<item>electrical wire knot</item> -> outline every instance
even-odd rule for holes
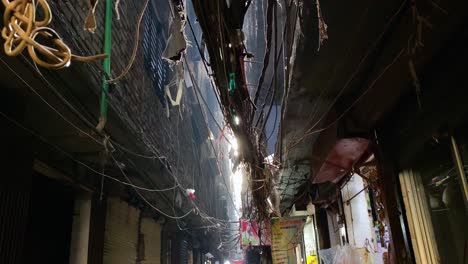
[[[63,41],[56,31],[49,27],[52,17],[50,7],[46,0],[11,0],[1,0],[5,8],[3,19],[4,25],[2,32],[2,37],[5,41],[4,46],[5,53],[9,56],[17,56],[27,48],[29,55],[34,62],[41,67],[57,69],[68,67],[72,61],[80,61],[84,62],[98,60],[108,56],[105,54],[83,57],[72,54],[70,49]],[[43,18],[37,19],[38,10]],[[42,42],[47,44],[39,43],[39,39]]]

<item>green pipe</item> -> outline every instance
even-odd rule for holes
[[[99,123],[96,128],[100,131],[104,129],[107,119],[108,105],[107,98],[107,94],[109,90],[109,84],[107,80],[110,75],[111,52],[112,32],[112,0],[106,0],[105,26],[104,39],[104,53],[108,55],[103,62],[103,67],[106,74],[103,78],[102,85],[102,89],[100,107],[100,118]]]

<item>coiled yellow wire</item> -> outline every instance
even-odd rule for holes
[[[71,54],[70,48],[63,42],[58,33],[48,26],[52,18],[50,8],[46,0],[17,0],[1,0],[5,8],[3,19],[4,25],[2,32],[2,37],[5,41],[4,46],[5,53],[9,56],[18,56],[26,47],[29,55],[36,64],[42,67],[49,68],[58,69],[69,66],[72,60],[84,62],[98,60],[107,57],[107,54],[101,54],[93,56],[84,57]],[[38,6],[42,9],[43,18],[39,20],[36,19],[37,11]],[[35,39],[41,35],[41,41],[47,42],[50,46],[40,43]]]

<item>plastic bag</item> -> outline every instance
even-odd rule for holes
[[[323,264],[374,264],[373,258],[373,254],[368,252],[365,248],[355,248],[349,245],[343,246],[336,246],[332,248],[328,249],[320,250],[319,253]]]

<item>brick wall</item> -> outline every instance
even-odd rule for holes
[[[163,93],[164,85],[169,82],[173,75],[168,63],[159,58],[165,46],[170,16],[168,1],[164,0],[152,0],[142,24],[142,30],[138,54],[134,64],[128,75],[113,88],[109,98],[111,107],[125,123],[132,138],[147,146],[154,146],[163,155],[168,158],[174,172],[187,188],[192,188],[204,181],[203,177],[214,176],[202,174],[199,164],[199,147],[193,139],[194,129],[201,130],[198,134],[207,136],[206,129],[202,123],[195,126],[191,123],[192,109],[198,108],[193,93],[185,90],[180,107],[169,107],[170,117],[166,116],[166,109]],[[100,0],[96,12],[97,28],[94,34],[84,31],[83,27],[88,8],[83,0],[76,1],[56,0],[50,2],[53,14],[52,26],[59,33],[75,54],[86,55],[101,53],[103,45],[105,0]],[[115,10],[113,14],[113,22],[111,72],[114,77],[124,69],[131,55],[134,42],[138,16],[144,2],[143,0],[122,0],[119,7],[121,19],[117,21]],[[102,72],[102,62],[88,63],[82,66],[87,69],[87,78],[92,81],[92,90],[99,94],[101,86]],[[209,193],[196,193],[202,196],[208,201]],[[79,66],[72,65],[72,69]],[[202,118],[197,122],[203,122]],[[204,207],[209,207],[206,203]]]

